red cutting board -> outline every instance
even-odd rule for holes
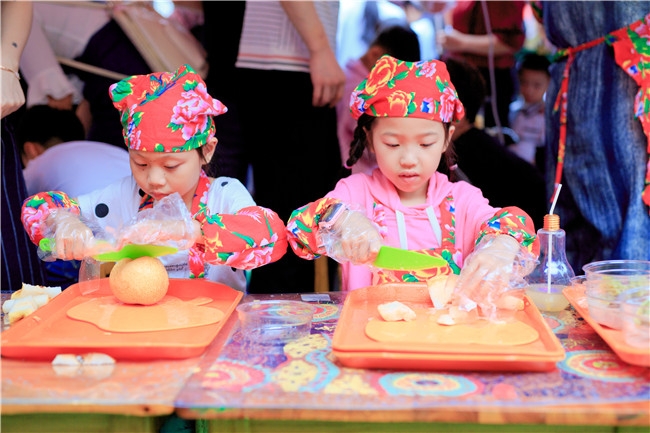
[[[82,354],[92,352],[101,352],[120,360],[182,359],[200,355],[215,338],[243,296],[242,292],[233,289],[225,285],[202,279],[171,279],[167,295],[189,302],[201,298],[210,298],[210,302],[201,306],[214,308],[216,314],[223,313],[223,318],[214,324],[148,332],[111,332],[104,330],[89,322],[70,318],[67,313],[69,309],[98,298],[112,296],[107,278],[71,285],[44,306],[2,332],[0,352],[2,357],[51,361],[58,353]],[[98,290],[82,296],[89,284],[98,285]]]
[[[472,344],[460,341],[455,344],[417,344],[406,341],[381,342],[373,340],[366,335],[365,329],[369,320],[380,320],[377,308],[379,304],[398,300],[415,309],[433,308],[426,283],[391,283],[359,289],[350,292],[345,300],[332,341],[332,352],[342,365],[355,368],[371,368],[437,370],[443,369],[464,370],[546,371],[556,369],[556,363],[564,359],[565,351],[537,308],[528,298],[524,298],[524,310],[517,312],[515,317],[538,331],[539,338],[532,343],[513,346]]]
[[[563,293],[575,309],[584,319],[599,335],[622,360],[630,364],[646,367],[650,367],[650,352],[645,349],[634,347],[625,343],[622,331],[613,329],[600,324],[590,316],[585,291],[584,285],[580,284],[573,286],[568,286],[563,289]]]

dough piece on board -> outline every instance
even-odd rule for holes
[[[385,321],[410,321],[415,320],[416,314],[413,310],[404,304],[398,301],[394,301],[392,302],[380,304],[377,308],[380,315]]]
[[[485,320],[480,320],[470,323],[463,323],[450,326],[437,324],[438,314],[431,314],[425,311],[419,312],[416,308],[417,319],[409,322],[388,322],[381,320],[370,320],[365,327],[366,335],[373,340],[381,342],[397,342],[415,344],[474,344],[511,346],[529,344],[539,339],[539,333],[531,326],[519,320],[515,320],[502,323],[498,323]]]

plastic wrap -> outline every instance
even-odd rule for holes
[[[144,244],[173,246],[180,250],[189,248],[194,244],[197,234],[193,219],[181,197],[177,192],[155,203],[153,207],[140,212],[132,219],[120,227],[95,227],[83,218],[65,209],[56,210],[48,216],[43,229],[44,238],[39,244],[39,257],[47,262],[57,259],[70,260],[81,260],[90,259],[98,254],[118,250],[128,244]]]
[[[173,246],[180,250],[187,250],[194,244],[197,235],[194,221],[179,193],[174,193],[160,200],[151,208],[140,211],[131,221],[115,233],[115,245],[117,250],[127,244],[141,244]]]
[[[478,308],[479,316],[496,321],[505,319],[523,306],[523,298],[527,284],[524,277],[532,271],[537,263],[536,257],[518,244],[515,239],[505,235],[485,236],[465,261],[454,291],[455,302],[462,310],[469,311]]]
[[[344,209],[341,214],[332,225],[326,226],[321,223],[319,230],[321,241],[321,245],[325,248],[327,256],[341,263],[350,261],[354,264],[367,264],[372,262],[376,257],[381,246],[381,236],[376,226],[365,214],[360,211],[349,209]]]

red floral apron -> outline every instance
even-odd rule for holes
[[[454,257],[458,251],[455,247],[455,218],[453,200],[451,195],[446,197],[440,205],[441,223],[441,244],[440,248],[416,250],[418,252],[442,258],[449,264],[445,267],[440,267],[425,269],[414,271],[391,271],[383,269],[377,269],[373,271],[373,285],[385,283],[426,281],[431,278],[439,275],[460,274],[460,268],[455,261]]]
[[[568,57],[564,70],[561,85],[553,109],[556,113],[560,109],[560,121],[558,155],[555,180],[556,189],[561,182],[566,143],[567,107],[567,100],[570,68],[575,58],[576,53],[592,47],[604,42],[613,47],[616,63],[631,76],[640,87],[635,99],[635,115],[641,123],[647,139],[647,153],[649,157],[646,168],[645,185],[642,195],[643,202],[650,208],[650,67],[650,12],[644,18],[604,36],[577,46],[559,49],[553,60]]]

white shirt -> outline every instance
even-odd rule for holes
[[[55,145],[45,150],[42,154],[31,160],[23,171],[27,189],[28,195],[32,195],[44,191],[63,191],[71,197],[75,197],[103,187],[131,174],[128,151],[109,144],[92,141],[73,141]]]
[[[133,177],[129,175],[105,188],[77,197],[81,211],[81,215],[88,223],[90,227],[99,227],[107,231],[111,228],[118,231],[122,226],[131,222],[137,216],[141,197],[139,193],[139,188]],[[236,179],[224,177],[220,177],[213,180],[208,193],[207,206],[210,216],[217,213],[234,214],[245,207],[254,206],[255,203],[247,189]],[[205,279],[221,283],[244,292],[247,284],[244,271],[224,265],[213,265],[205,263]],[[166,269],[170,278],[189,278],[190,272],[188,262],[189,250],[182,250],[175,254],[159,257]]]

